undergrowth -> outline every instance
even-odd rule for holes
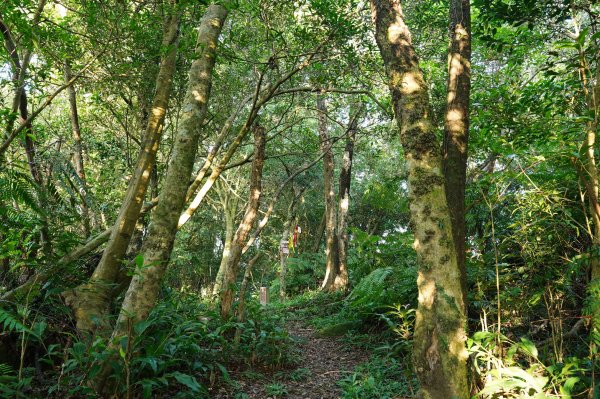
[[[94,393],[86,382],[98,374],[107,361],[112,369],[110,380],[117,387],[114,393],[117,397],[129,396],[147,398],[161,397],[184,398],[207,398],[214,387],[231,382],[229,371],[250,368],[256,369],[275,370],[287,367],[294,363],[296,354],[292,346],[292,341],[285,328],[283,316],[279,313],[262,311],[257,303],[250,301],[247,306],[248,314],[247,321],[240,323],[233,319],[223,321],[212,304],[204,302],[195,295],[171,293],[158,304],[148,319],[134,326],[135,338],[128,348],[126,340],[117,343],[119,355],[116,359],[109,352],[106,339],[97,337],[91,340],[81,339],[70,333],[65,345],[53,344],[48,346],[42,359],[43,367],[50,370],[45,380],[38,380],[33,367],[24,368],[20,380],[15,369],[7,365],[0,365],[0,397],[94,398]],[[11,324],[17,332],[24,330],[17,324]],[[54,382],[48,388],[48,381]]]

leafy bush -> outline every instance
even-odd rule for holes
[[[0,363],[0,397],[7,398],[27,398],[30,396],[24,391],[30,386],[32,379],[29,370],[23,370],[27,373],[20,378],[12,367],[6,364]]]
[[[400,272],[405,269],[414,270],[416,263],[416,256],[415,252],[412,248],[413,237],[411,233],[405,232],[392,232],[383,236],[371,235],[357,228],[351,228],[351,238],[349,256],[349,265],[350,279],[353,286],[359,283],[363,278],[377,269],[382,268],[392,267],[396,272]],[[404,284],[406,288],[415,284]]]
[[[324,277],[324,269],[322,266],[325,262],[324,254],[320,253],[307,253],[309,252],[287,258],[286,288],[287,295],[295,295],[300,294],[307,290],[318,289]],[[280,281],[278,277],[273,282],[270,288],[272,298],[278,298],[280,286]]]
[[[501,394],[509,397],[530,398],[544,398],[557,397],[566,398],[577,397],[585,392],[585,387],[592,385],[588,373],[592,366],[590,360],[584,360],[573,357],[547,367],[542,360],[537,348],[529,339],[522,338],[518,341],[513,341],[504,336],[499,336],[495,333],[481,331],[474,334],[467,342],[471,356],[478,372],[477,378],[482,386],[479,396],[485,398],[494,398]],[[503,352],[503,357],[497,354]]]
[[[266,312],[255,302],[248,303],[249,318],[242,324],[231,320],[222,321],[217,311],[193,296],[177,294],[169,297],[158,304],[148,319],[134,326],[136,335],[129,350],[126,339],[119,343],[119,358],[115,359],[107,349],[106,340],[99,338],[88,344],[78,341],[68,348],[68,358],[61,366],[61,377],[50,392],[67,397],[85,397],[92,394],[83,382],[100,372],[102,364],[108,360],[112,368],[111,379],[122,393],[129,391],[139,392],[145,398],[167,393],[173,397],[207,397],[211,386],[219,380],[229,382],[228,368],[246,366],[276,368],[286,366],[292,362],[291,340],[283,326],[283,321],[280,316]],[[49,356],[47,360],[52,363],[55,357]]]

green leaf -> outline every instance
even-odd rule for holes
[[[519,340],[521,340],[521,346],[527,353],[536,358],[538,357],[538,351],[534,343],[526,338],[523,337]]]
[[[201,387],[201,386],[193,376],[179,372],[174,372],[170,374],[180,383],[186,386],[192,390],[192,391],[196,392],[200,391]]]
[[[135,333],[139,336],[140,335],[152,324],[152,320],[145,320],[135,324],[134,329]]]
[[[144,259],[142,254],[138,254],[135,258],[135,260],[136,268],[140,269],[143,267],[144,263]]]
[[[231,381],[227,370],[226,369],[222,364],[218,363],[217,362],[217,366],[221,372],[226,382],[230,382]]]

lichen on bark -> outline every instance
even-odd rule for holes
[[[415,236],[414,247],[417,253],[418,273],[417,283],[419,294],[414,336],[413,363],[421,386],[420,397],[425,399],[468,398],[466,363],[466,316],[464,310],[464,298],[454,245],[452,239],[451,220],[445,193],[439,145],[429,118],[429,102],[427,90],[411,40],[410,32],[404,21],[400,0],[371,0],[376,39],[386,68],[393,105],[400,131],[409,174],[408,182],[411,219],[410,227]]]

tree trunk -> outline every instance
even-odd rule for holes
[[[113,343],[118,338],[127,335],[130,326],[146,318],[152,309],[158,296],[160,285],[170,257],[177,230],[177,223],[187,194],[187,184],[181,184],[190,180],[210,94],[213,69],[217,51],[218,39],[228,12],[223,6],[213,4],[208,7],[200,23],[196,48],[196,58],[191,65],[186,96],[182,109],[182,114],[175,139],[172,159],[169,165],[157,206],[151,217],[148,235],[142,247],[143,267],[136,271],[124,299],[119,317],[113,335]]]
[[[409,30],[405,23],[400,0],[370,0],[376,32],[376,38],[388,77],[394,111],[399,126],[409,174],[409,195],[411,219],[411,228],[415,237],[414,247],[417,253],[418,265],[418,277],[417,281],[419,293],[414,336],[413,362],[421,387],[421,397],[427,399],[459,398],[464,399],[469,397],[466,368],[467,353],[465,345],[466,339],[466,319],[460,275],[452,234],[451,219],[446,200],[439,145],[429,118],[429,103],[427,87],[420,70]]]
[[[63,293],[66,303],[73,309],[79,330],[92,330],[98,322],[105,324],[104,318],[107,314],[111,299],[112,286],[116,283],[121,265],[122,260],[125,255],[142,208],[143,202],[149,183],[164,125],[164,120],[172,86],[173,77],[176,65],[179,22],[180,16],[178,10],[173,10],[163,32],[162,47],[167,50],[163,56],[156,82],[156,90],[151,111],[148,120],[142,148],[137,161],[135,170],[131,179],[109,241],[100,261],[88,283],[79,286],[72,290]]]
[[[73,84],[67,88],[70,110],[70,115],[73,141],[74,143],[73,162],[76,173],[79,179],[78,189],[81,199],[80,209],[84,233],[87,238],[90,234],[91,226],[87,202],[87,185],[84,166],[81,133],[79,121],[75,88]],[[65,81],[68,82],[72,79],[71,69],[68,61],[64,63],[65,75]]]
[[[231,246],[231,253],[226,266],[223,278],[223,287],[221,291],[221,315],[224,319],[229,317],[233,303],[234,295],[232,287],[236,283],[238,269],[243,249],[248,238],[251,229],[258,215],[258,211],[260,204],[262,184],[262,173],[265,155],[265,129],[257,125],[254,129],[254,158],[252,163],[252,167],[249,199],[244,216],[237,230]]]
[[[241,128],[233,142],[229,145],[227,153],[222,158],[217,166],[213,168],[211,173],[188,207],[186,209],[179,218],[178,223],[178,227],[183,226],[190,219],[204,199],[206,195],[210,190],[223,172],[231,159],[246,136],[249,130],[247,123]],[[189,198],[199,185],[206,172],[210,167],[212,162],[207,158],[206,162],[188,191],[186,198]]]
[[[452,222],[453,237],[458,263],[461,273],[461,280],[465,306],[467,302],[466,253],[465,200],[466,173],[468,150],[469,124],[471,37],[470,0],[450,0],[449,27],[450,42],[448,58],[447,99],[445,117],[443,156],[443,169],[445,181],[445,191]]]
[[[237,322],[243,323],[246,319],[245,308],[247,287],[251,277],[254,266],[257,262],[261,256],[261,252],[257,252],[253,258],[247,264],[242,282],[240,286],[239,297],[239,304],[237,310]],[[239,330],[236,330],[236,338],[240,332]]]
[[[333,152],[329,144],[330,140],[327,130],[326,115],[327,110],[325,100],[320,94],[317,98],[317,105],[319,125],[319,135],[321,143],[321,149],[325,154],[323,158],[324,182],[325,208],[326,219],[325,226],[326,254],[326,269],[324,281],[322,282],[321,289],[325,291],[330,291],[335,290],[334,283],[338,273],[338,244],[336,236],[336,202],[334,188],[334,161]]]
[[[223,285],[223,279],[226,267],[231,254],[231,248],[234,237],[235,229],[235,218],[237,214],[238,206],[237,198],[226,193],[225,195],[221,200],[224,208],[225,230],[225,236],[222,257],[213,288],[213,296],[217,297],[220,293]]]
[[[348,242],[348,216],[350,200],[350,191],[352,168],[352,163],[357,126],[357,116],[356,114],[350,122],[349,133],[346,141],[339,181],[339,194],[338,217],[337,233],[338,251],[338,274],[335,278],[334,283],[334,289],[339,290],[347,290],[349,281],[348,274],[347,254]]]
[[[239,302],[237,310],[237,323],[244,323],[246,319],[246,311],[245,307],[246,303],[246,295],[247,287],[251,277],[254,266],[260,258],[261,252],[257,252],[255,256],[249,261],[246,267],[241,285],[240,284],[239,298]],[[239,343],[241,336],[241,328],[237,327],[235,333],[234,342],[236,345]]]
[[[325,229],[327,212],[325,211],[324,211],[322,216],[321,221],[315,233],[315,239],[313,244],[312,251],[314,253],[318,253]]]
[[[285,240],[287,241],[291,232],[296,215],[294,210],[296,203],[300,196],[303,190],[298,195],[292,187],[292,193],[293,197],[288,207],[287,214],[287,218],[282,231],[281,242]],[[280,276],[280,299],[283,301],[286,297],[286,286],[287,264],[288,253],[283,253],[280,248],[279,252],[281,269]]]

